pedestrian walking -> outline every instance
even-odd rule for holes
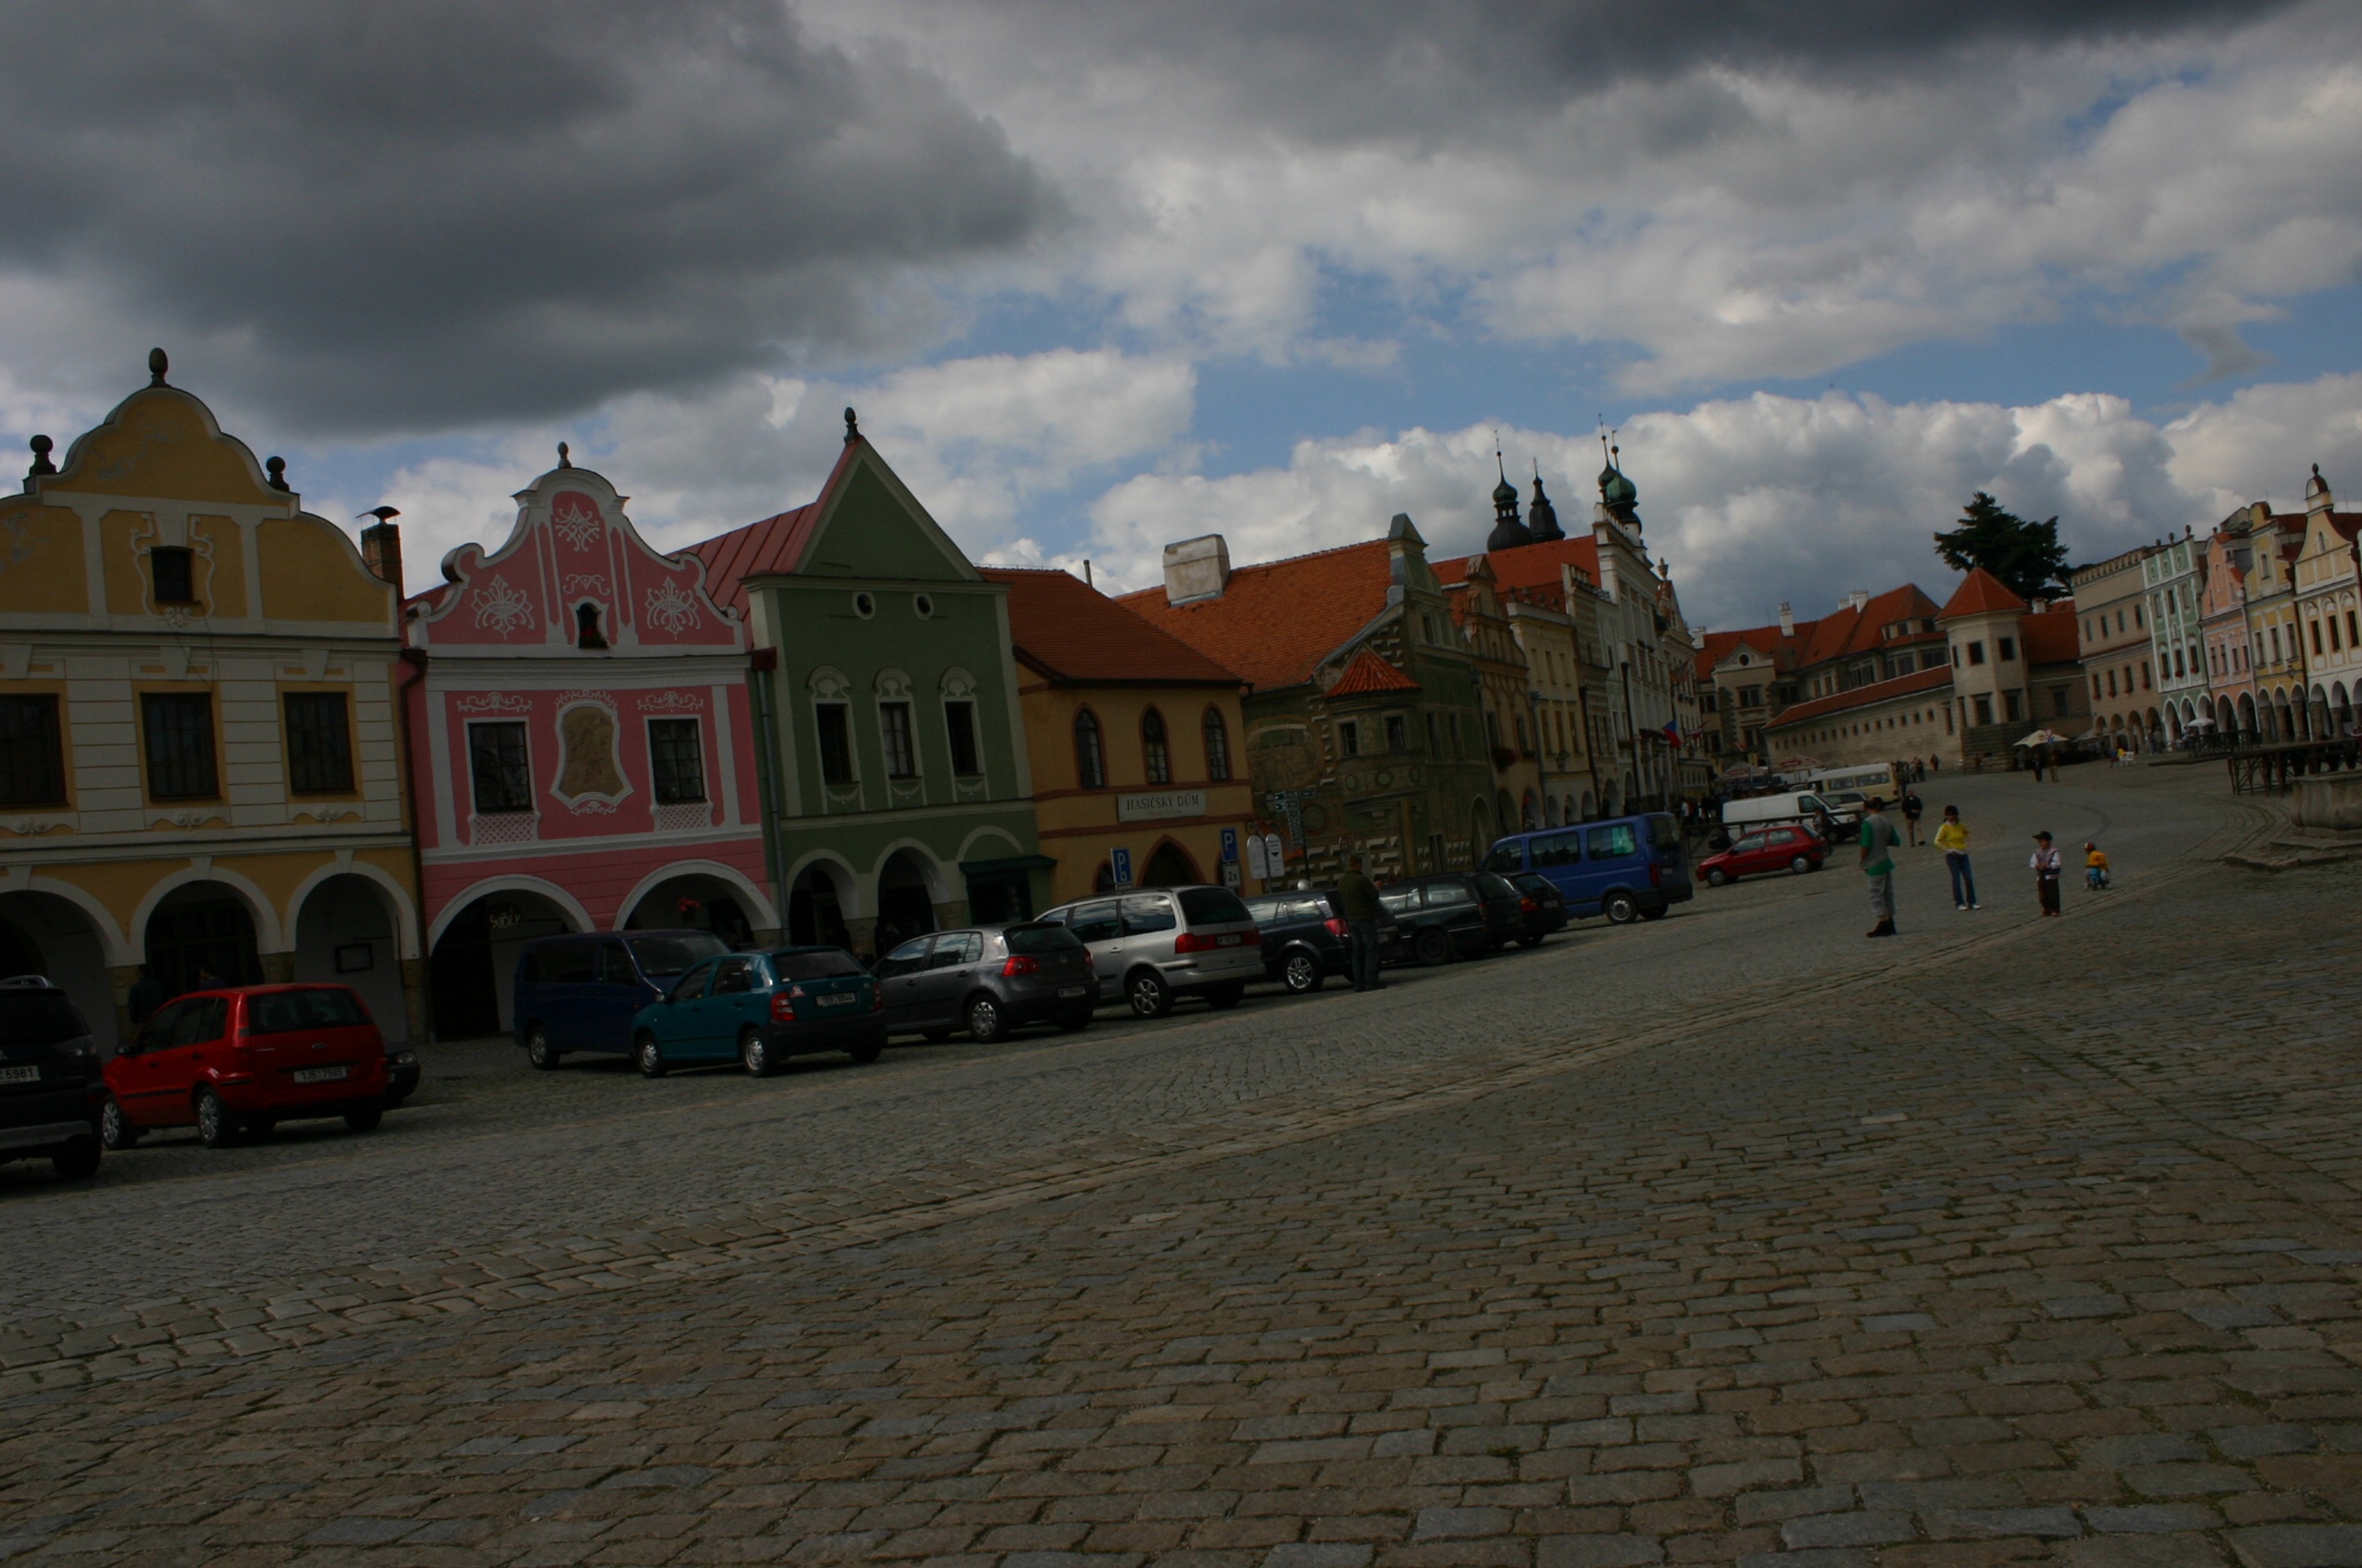
[[[1908,845],[1914,847],[1920,846],[1919,825],[1924,808],[1922,801],[1907,783],[1904,789],[1900,803],[1906,828]]]
[[[1869,883],[1870,900],[1876,923],[1866,934],[1869,938],[1890,937],[1897,934],[1893,876],[1894,867],[1891,853],[1898,839],[1893,827],[1883,813],[1883,801],[1874,795],[1868,800],[1860,835],[1860,863]]]
[[[2059,881],[2063,858],[2053,844],[2052,835],[2047,831],[2035,835],[2036,847],[2029,863],[2037,878],[2037,895],[2041,916],[2045,918],[2056,917],[2061,914]]]
[[[1976,893],[1969,848],[1969,833],[1960,821],[1958,806],[1947,805],[1943,812],[1943,820],[1935,832],[1934,842],[1944,854],[1957,911],[1981,909]]]
[[[1350,977],[1353,990],[1360,992],[1383,988],[1384,983],[1379,977],[1380,940],[1378,924],[1379,900],[1376,888],[1364,873],[1363,857],[1356,854],[1350,858],[1339,883],[1340,912],[1347,923],[1350,946]]]
[[[171,988],[161,978],[155,975],[150,965],[143,963],[138,966],[138,977],[128,991],[127,1009],[135,1031],[172,998]]]
[[[2110,869],[2108,856],[2093,842],[2086,841],[2085,856],[2087,888],[2093,891],[2101,890],[2110,886]]]

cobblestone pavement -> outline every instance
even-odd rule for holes
[[[372,1139],[325,1135],[234,1153],[143,1148],[83,1191],[20,1173],[0,1177],[0,1557],[96,1562],[475,1563],[929,1561],[985,1563],[1618,1564],[2362,1564],[2362,1162],[2355,1064],[2362,933],[2354,867],[2238,872],[2216,858],[2265,823],[2210,770],[1944,781],[1979,830],[1986,910],[1955,916],[1932,850],[1905,856],[1900,943],[1864,944],[1860,882],[1844,870],[1708,891],[1670,920],[1408,977],[1381,997],[1325,996],[1007,1046],[899,1050],[878,1069],[812,1068],[781,1080],[530,1073],[492,1049],[445,1053],[422,1102]],[[2036,922],[2021,846],[2034,826],[2111,847],[2120,887]]]

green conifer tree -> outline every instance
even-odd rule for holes
[[[1974,492],[1957,528],[1934,534],[1936,552],[1951,569],[1965,573],[1981,566],[2024,599],[2063,595],[2072,569],[2058,536],[2058,517],[2037,523],[2018,517],[2000,505],[1990,493]]]

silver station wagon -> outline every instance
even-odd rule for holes
[[[1090,950],[1104,1000],[1124,999],[1139,1017],[1158,1017],[1169,1012],[1176,999],[1196,996],[1218,1010],[1237,1005],[1249,983],[1264,977],[1260,932],[1242,899],[1228,889],[1208,884],[1117,892],[1065,905],[1039,918],[1063,924]]]

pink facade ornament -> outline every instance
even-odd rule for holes
[[[676,581],[667,580],[648,590],[646,602],[647,623],[675,636],[699,625],[701,617],[695,602]]]
[[[524,696],[495,692],[476,692],[459,696],[455,702],[456,711],[463,714],[521,714],[531,711],[531,700]]]
[[[639,698],[635,705],[638,711],[645,713],[701,712],[706,708],[705,698],[701,692],[668,690]]]
[[[604,595],[609,592],[607,576],[602,573],[568,573],[561,580],[561,590],[567,596],[587,593]]]
[[[535,617],[531,600],[500,577],[495,577],[473,596],[475,624],[478,628],[493,630],[503,638]]]
[[[558,497],[553,506],[551,516],[551,529],[557,536],[575,550],[587,550],[598,543],[603,532],[603,522],[596,506],[585,496],[568,492]]]

